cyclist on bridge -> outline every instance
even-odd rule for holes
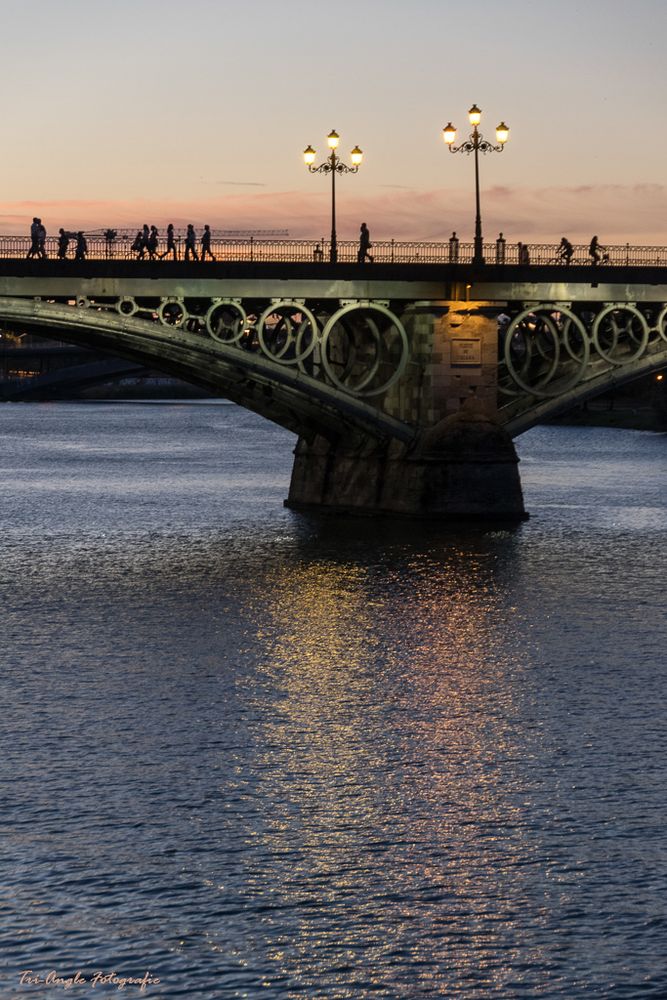
[[[606,252],[607,247],[600,246],[597,235],[594,235],[591,240],[589,248],[589,255],[591,258],[591,264],[598,264],[601,260],[604,262],[608,261],[608,255]]]
[[[570,241],[564,236],[563,236],[558,248],[558,256],[559,260],[569,266],[572,257],[574,253],[574,249]]]

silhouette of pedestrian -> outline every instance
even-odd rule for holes
[[[600,246],[597,235],[594,235],[591,240],[588,252],[591,258],[591,264],[595,265],[599,263],[603,252],[606,251],[606,247]],[[607,259],[608,261],[608,254]]]
[[[150,231],[146,243],[146,248],[150,259],[155,261],[157,254],[159,235],[157,227],[153,225],[150,227]]]
[[[47,235],[45,227],[42,223],[41,219],[38,219],[38,254],[41,259],[47,259],[46,246],[46,237]]]
[[[366,223],[362,222],[360,229],[359,247],[357,261],[361,264],[365,262],[366,258],[372,263],[373,263],[374,258],[369,252],[372,246],[370,239],[370,234]]]
[[[150,233],[148,225],[144,223],[139,238],[139,251],[137,259],[144,259],[145,255],[148,251],[148,248]]]
[[[82,231],[78,231],[76,237],[75,260],[84,260],[86,256],[88,247],[87,246],[87,241]]]
[[[34,216],[30,229],[30,233],[31,245],[26,255],[26,259],[30,259],[39,256],[39,231],[40,219]]]
[[[211,233],[209,225],[205,225],[201,240],[201,260],[204,261],[207,255],[213,260],[217,260],[211,251]]]
[[[459,241],[455,230],[449,240],[449,259],[450,263],[457,263],[459,258]]]
[[[569,265],[574,252],[573,246],[567,238],[563,236],[558,248],[558,258],[567,265]]]
[[[58,245],[58,259],[65,259],[68,251],[70,235],[61,227],[59,230]]]
[[[130,247],[130,251],[136,252],[138,254],[137,259],[140,259],[139,255],[142,248],[142,230],[139,230],[136,235]]]
[[[196,233],[192,224],[188,224],[186,232],[185,245],[185,261],[191,260],[198,261],[198,256],[196,248]]]
[[[167,246],[165,251],[159,255],[159,259],[162,259],[170,253],[174,254],[172,259],[177,260],[177,251],[173,224],[170,223],[167,227]]]
[[[496,241],[496,263],[500,265],[505,263],[506,247],[506,241],[501,231]]]

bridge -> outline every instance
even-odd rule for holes
[[[86,261],[53,258],[26,260],[27,244],[0,237],[0,328],[16,333],[31,332],[87,347],[124,361],[160,370],[228,398],[294,432],[298,437],[288,503],[293,506],[437,517],[471,516],[522,517],[524,510],[513,438],[527,429],[613,387],[667,366],[667,252],[662,248],[610,248],[608,263],[555,263],[553,246],[545,263],[521,264],[505,251],[501,262],[474,266],[466,260],[469,245],[438,244],[374,244],[374,264],[356,264],[356,244],[339,244],[338,263],[329,264],[321,241],[277,241],[213,242],[216,261],[141,260],[104,240],[92,241]],[[494,243],[484,257],[494,261]],[[532,262],[542,256],[533,247]]]

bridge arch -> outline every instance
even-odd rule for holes
[[[0,297],[0,324],[37,332],[44,336],[62,339],[164,371],[220,394],[300,435],[340,436],[341,432],[383,439],[394,438],[408,443],[416,435],[413,428],[334,379],[327,379],[330,370],[322,363],[320,324],[310,309],[302,303],[280,300],[266,304],[260,313],[258,301],[248,305],[220,300],[197,312],[191,312],[181,297],[167,297],[158,302],[124,297],[112,302],[98,302],[86,296],[78,296],[73,304],[30,298]],[[286,305],[298,309],[312,326],[313,336],[307,351],[299,349],[299,337],[285,336],[285,347],[275,353],[266,326],[267,318]],[[242,331],[228,340],[210,330],[212,314],[223,305],[234,305]],[[381,387],[382,394],[402,376],[408,360],[402,356],[401,363]],[[244,332],[250,341],[246,350],[239,345]],[[186,323],[196,318],[197,328],[187,328]],[[170,316],[169,307],[178,308],[178,314]],[[402,328],[400,318],[392,316],[392,321]],[[249,325],[251,307],[256,314]]]
[[[273,262],[197,264],[113,261],[0,261],[0,324],[61,339],[164,371],[213,391],[293,431],[299,438],[289,499],[295,504],[445,515],[450,513],[515,515],[523,510],[512,437],[608,389],[667,366],[667,269],[485,266],[377,262],[372,265]],[[499,353],[499,315],[507,316],[508,328]]]
[[[508,432],[514,437],[542,421],[558,416],[600,394],[629,383],[640,377],[659,371],[667,366],[667,307],[652,303],[648,305],[623,302],[575,305],[569,303],[539,302],[526,305],[517,311],[501,335],[503,341],[499,377],[499,414]]]

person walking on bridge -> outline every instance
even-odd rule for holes
[[[69,244],[70,234],[61,227],[59,230],[58,245],[58,259],[62,260],[66,259]]]
[[[150,235],[150,231],[148,225],[144,223],[140,234],[138,234],[138,243],[139,243],[137,260],[141,260],[144,259],[145,255],[148,251],[148,247]]]
[[[46,244],[46,237],[47,235],[45,226],[42,223],[41,219],[38,219],[38,254],[41,259],[47,259]]]
[[[159,238],[159,233],[156,225],[151,225],[146,247],[149,257],[149,259],[154,260],[157,258],[157,254]]]
[[[198,256],[196,248],[196,233],[192,224],[188,224],[186,232],[185,245],[185,256],[184,258],[186,261],[191,260],[198,261]]]
[[[83,231],[78,231],[76,237],[75,260],[80,261],[84,261],[87,253],[87,241]]]
[[[214,262],[216,258],[211,251],[211,234],[210,227],[208,224],[204,226],[204,231],[201,240],[201,261],[205,261],[207,254]]]
[[[358,255],[357,259],[359,264],[365,263],[366,257],[373,264],[374,257],[368,252],[372,246],[370,239],[370,234],[366,223],[362,222],[360,229],[360,233]]]
[[[168,224],[166,233],[167,239],[167,245],[166,250],[159,255],[159,259],[164,259],[169,253],[173,253],[173,259],[177,261],[177,251],[174,230],[174,224]]]
[[[31,245],[26,255],[26,259],[31,259],[39,256],[39,225],[40,221],[37,217],[33,217],[32,223],[30,227],[30,233]]]

